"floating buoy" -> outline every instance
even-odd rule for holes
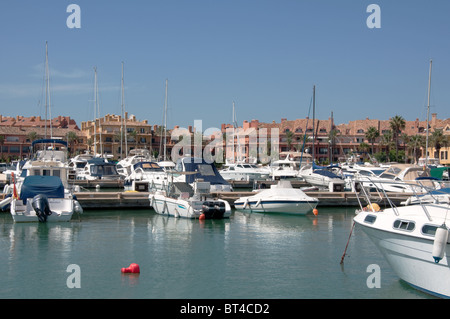
[[[313,211],[313,213],[316,217],[318,214],[318,209],[314,208]]]
[[[199,220],[204,220],[206,217],[204,213],[203,213],[199,216]]]
[[[134,263],[133,263],[127,268],[122,268],[121,271],[123,273],[140,273],[140,269],[138,264]]]
[[[436,229],[435,237],[433,245],[432,255],[434,259],[435,263],[439,263],[439,262],[444,256],[444,255],[446,248],[448,236],[448,232],[447,228],[444,223],[443,225],[442,225]]]

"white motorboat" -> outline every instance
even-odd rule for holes
[[[70,221],[74,212],[81,213],[82,211],[81,205],[78,202],[72,195],[67,193],[60,178],[56,176],[42,176],[37,175],[25,177],[20,190],[20,196],[12,196],[10,211],[14,222],[65,222]]]
[[[82,171],[76,174],[76,180],[112,180],[117,181],[124,178],[118,172],[115,163],[108,162],[103,158],[94,158],[87,161],[86,165]]]
[[[199,219],[217,219],[228,218],[231,214],[231,207],[227,201],[220,199],[214,199],[210,197],[210,182],[199,182],[197,181],[193,183],[194,187],[186,183],[180,182],[171,183],[169,192],[163,191],[157,191],[149,195],[150,205],[158,214],[184,218]]]
[[[448,234],[447,219],[450,208],[449,204],[426,203],[396,207],[392,203],[390,208],[381,209],[375,204],[370,204],[370,197],[365,199],[369,201],[368,207],[361,207],[354,219],[357,226],[363,230],[379,249],[396,274],[403,280],[418,289],[440,297],[450,298],[450,246],[448,242]]]
[[[152,157],[149,150],[145,149],[134,149],[129,151],[129,153],[127,157],[121,160],[117,163],[117,167],[118,173],[124,176],[125,177],[132,173],[133,165],[139,162],[148,161],[152,161]]]
[[[257,165],[249,163],[226,163],[225,168],[219,171],[220,175],[226,180],[245,181],[252,181],[265,180],[270,177],[270,170],[265,168],[259,167]]]
[[[419,178],[430,177],[430,169],[428,168],[405,164],[397,164],[389,166],[389,168],[377,177],[365,178],[361,180],[364,187],[373,189],[382,188],[388,192],[404,192],[408,193],[423,192],[424,188],[420,184],[415,181]],[[428,186],[433,187],[434,183],[430,181]]]
[[[168,175],[157,163],[153,162],[144,161],[133,164],[133,168],[131,172],[124,180],[124,187],[126,191],[144,191],[146,192],[152,190],[165,190],[168,185]]]
[[[344,191],[345,186],[345,182],[343,178],[334,172],[335,169],[339,169],[339,167],[335,165],[331,165],[326,167],[318,166],[313,163],[304,166],[300,169],[299,174],[305,181],[314,186],[320,187],[327,188],[331,191]]]
[[[225,191],[232,191],[232,188],[229,182],[222,177],[213,163],[207,163],[203,158],[197,158],[186,156],[178,159],[173,174],[173,182],[185,182],[192,185],[197,180],[202,180],[210,183],[210,192]]]
[[[311,197],[305,194],[301,189],[293,188],[290,181],[282,180],[275,185],[271,185],[271,188],[263,190],[252,196],[246,197],[242,197],[235,201],[234,205],[237,210],[244,211],[264,213],[282,213],[300,215],[305,215],[313,211],[319,202],[317,198]]]

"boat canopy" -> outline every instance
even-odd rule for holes
[[[331,178],[342,179],[342,177],[336,174],[329,170],[327,169],[335,168],[339,168],[339,165],[335,164],[328,166],[319,166],[314,163],[313,164],[313,169],[314,173]]]
[[[32,198],[38,194],[45,195],[49,198],[64,198],[64,187],[60,178],[56,176],[48,176],[32,175],[26,177],[21,187],[20,197],[25,205],[28,198]]]
[[[61,144],[67,147],[67,142],[61,139],[40,139],[32,142],[32,147],[37,144]]]
[[[215,166],[211,163],[207,163],[204,159],[200,158],[184,157],[186,158],[179,159],[175,168],[179,171],[181,171],[180,166],[180,161],[184,162],[184,168],[186,173],[193,173],[191,174],[186,174],[186,183],[193,183],[197,179],[203,179],[203,181],[208,182],[212,185],[230,185],[220,174]]]

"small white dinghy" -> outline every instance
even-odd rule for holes
[[[293,188],[290,181],[282,180],[275,185],[271,185],[271,188],[263,190],[252,196],[239,198],[234,203],[236,209],[242,211],[248,211],[262,213],[282,213],[298,215],[305,215],[313,211],[319,202],[317,198],[311,197],[305,194],[301,189]]]

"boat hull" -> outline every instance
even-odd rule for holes
[[[392,231],[386,230],[369,225],[365,220],[367,215],[371,214],[379,219],[381,217],[379,213],[361,212],[355,218],[356,225],[364,231],[380,251],[387,261],[397,276],[415,288],[436,296],[443,298],[450,298],[450,247],[448,243],[446,244],[444,258],[437,264],[432,257],[434,237],[425,238],[413,232],[420,232],[424,224],[415,223],[416,229],[410,232]],[[402,219],[401,216],[390,220]]]
[[[313,210],[317,205],[318,201],[305,201],[283,200],[248,200],[250,201],[242,200],[238,200],[234,202],[234,204],[236,209],[240,211],[244,211],[260,213],[273,213],[286,214],[301,215],[305,215],[313,211]]]
[[[66,222],[70,221],[74,212],[74,202],[72,199],[64,198],[49,198],[48,201],[50,209],[52,212],[52,214],[46,217],[46,222]],[[28,198],[26,205],[23,205],[22,200],[13,199],[10,210],[13,220],[17,223],[36,222],[40,222],[40,221],[36,213],[32,207],[32,200]]]
[[[214,200],[216,201],[208,200],[192,200],[176,199],[168,197],[162,194],[152,194],[149,196],[150,202],[150,206],[154,209],[157,214],[190,219],[198,219],[203,214],[206,219],[216,219],[229,218],[231,214],[231,209],[228,203],[222,200]],[[209,209],[205,209],[205,203],[221,203],[223,209],[219,210]]]

